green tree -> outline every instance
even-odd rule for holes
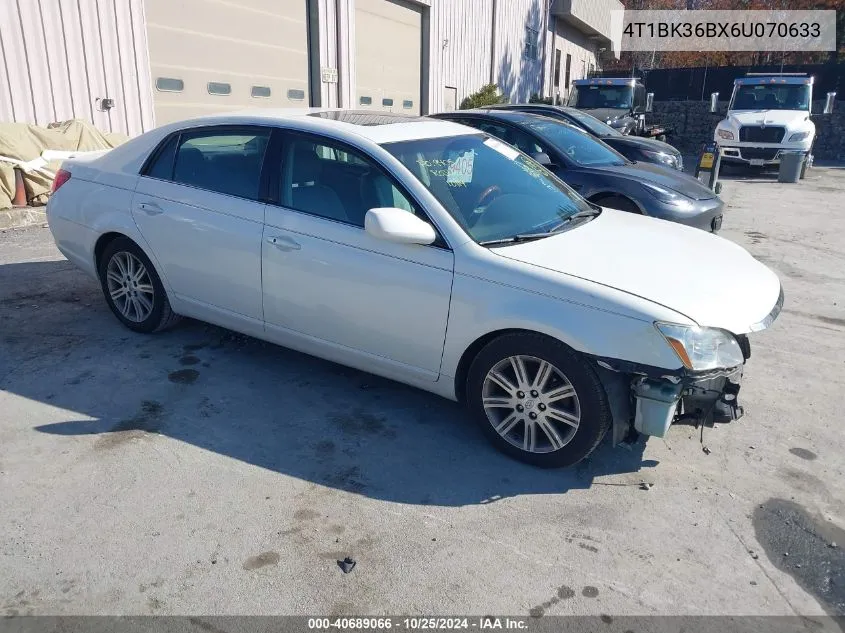
[[[460,104],[460,109],[470,109],[504,103],[508,101],[506,97],[500,93],[496,84],[487,84],[478,91],[466,97]]]

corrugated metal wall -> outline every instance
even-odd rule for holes
[[[495,61],[494,66],[496,82],[504,94],[508,96],[512,102],[526,102],[532,93],[539,93],[542,89],[544,72],[543,67],[544,58],[543,54],[547,12],[547,0],[498,0],[496,10],[496,35],[494,55]],[[527,27],[537,32],[537,53],[533,59],[526,56]]]
[[[443,111],[443,92],[446,87],[456,88],[456,101],[458,105],[465,97],[491,81],[492,30],[494,0],[436,0],[432,5],[430,20],[431,28],[429,94],[430,112]]]
[[[1,0],[0,5],[0,120],[42,124],[75,118],[88,120],[101,130],[135,135],[153,127],[153,119],[143,0]],[[98,98],[113,98],[116,106],[108,111],[100,110]]]

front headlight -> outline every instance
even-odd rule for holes
[[[680,210],[691,211],[694,207],[692,200],[686,196],[675,191],[652,183],[641,182],[642,185],[648,193],[659,200]]]
[[[804,132],[795,133],[789,136],[788,142],[794,142],[801,141],[805,139],[811,134],[808,130]]]
[[[719,137],[726,140],[734,140],[734,133],[728,130],[718,129],[717,128],[716,132]]]
[[[676,353],[686,368],[696,371],[736,367],[744,362],[744,357],[738,342],[734,336],[728,332],[720,329],[656,322],[656,327]]]
[[[682,164],[680,160],[680,156],[674,155],[666,152],[642,150],[643,155],[649,158],[649,161],[663,164],[674,169],[682,169]]]

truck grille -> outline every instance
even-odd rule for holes
[[[774,160],[780,150],[777,148],[754,148],[742,147],[740,150],[742,158],[748,160],[755,159],[770,160]]]
[[[785,128],[781,126],[741,126],[739,133],[739,140],[742,142],[753,142],[780,143],[784,138]]]

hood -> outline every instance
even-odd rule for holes
[[[670,144],[653,139],[628,135],[613,135],[615,136],[603,137],[602,141],[612,146],[621,145],[623,144],[630,147],[636,147],[642,150],[666,153],[672,155],[681,155],[680,151]]]
[[[583,170],[601,173],[610,177],[624,177],[641,182],[646,181],[675,191],[695,200],[706,200],[714,198],[716,194],[691,176],[669,167],[641,161],[630,164],[607,166],[584,166]]]
[[[628,116],[630,113],[630,109],[620,108],[578,108],[580,111],[593,116],[604,122],[611,120]]]
[[[785,110],[737,110],[728,112],[728,119],[737,125],[752,126],[764,125],[769,126],[782,126],[786,127],[809,118],[809,112],[805,111]]]
[[[604,208],[600,216],[578,227],[551,237],[495,249],[500,256],[584,279],[647,299],[684,315],[701,326],[722,328],[736,334],[749,333],[770,314],[779,298],[781,287],[778,277],[767,267],[753,258],[745,249],[726,239],[683,225]]]

